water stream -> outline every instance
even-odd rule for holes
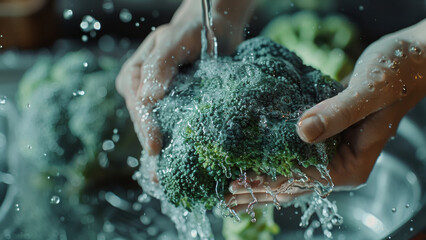
[[[201,34],[201,42],[202,46],[201,55],[201,60],[212,59],[216,59],[217,57],[217,40],[214,33],[213,28],[213,21],[211,9],[211,0],[202,0],[203,23],[203,26]]]

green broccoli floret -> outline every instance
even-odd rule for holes
[[[233,56],[220,58],[216,61],[202,62],[195,74],[193,69],[186,74],[180,74],[167,97],[159,102],[155,111],[164,133],[165,148],[160,156],[158,176],[165,192],[171,202],[189,209],[195,204],[204,204],[208,208],[212,207],[224,193],[223,188],[232,180],[237,179],[242,170],[252,170],[260,174],[292,176],[292,168],[315,166],[328,163],[335,153],[339,139],[338,135],[325,141],[325,154],[315,146],[303,142],[297,135],[295,124],[298,118],[304,110],[325,99],[332,97],[342,90],[341,85],[319,71],[302,63],[301,59],[284,47],[265,38],[260,37],[248,40],[241,44]]]
[[[18,137],[20,152],[26,160],[30,161],[39,167],[39,171],[49,175],[54,175],[58,172],[73,184],[65,184],[64,191],[69,187],[72,194],[101,183],[111,175],[117,176],[117,168],[119,173],[131,177],[132,169],[126,165],[126,159],[128,155],[139,156],[140,148],[133,144],[137,139],[123,101],[115,90],[115,77],[119,67],[119,62],[115,59],[104,57],[96,59],[90,51],[86,50],[69,53],[58,59],[44,57],[32,68],[26,73],[20,83],[17,98],[22,115]],[[108,139],[115,144],[115,148],[104,151],[103,146],[103,141]],[[99,163],[101,158],[106,159],[111,169]]]

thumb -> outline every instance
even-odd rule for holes
[[[304,113],[297,124],[297,131],[302,140],[309,143],[318,142],[330,137],[340,132],[369,115],[381,109],[386,106],[394,103],[404,95],[404,91],[405,85],[395,79],[395,74],[388,72],[381,65],[365,63],[357,66],[350,80],[349,86],[345,90],[334,97],[321,102]]]

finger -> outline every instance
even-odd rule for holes
[[[169,83],[177,71],[177,67],[175,67],[173,62],[170,66],[167,62],[160,62],[156,59],[150,58],[143,64],[141,75],[142,82],[139,87],[137,94],[137,103],[136,108],[140,133],[142,136],[143,145],[150,155],[158,155],[162,147],[162,136],[160,128],[153,114],[153,109],[158,100],[163,99]]]
[[[243,182],[241,179],[235,180],[231,182],[229,188],[229,192],[235,195],[242,194],[252,194],[249,192],[253,192],[254,194],[267,192],[276,194],[281,193],[290,194],[290,195],[302,192],[309,192],[313,190],[313,185],[311,189],[305,184],[304,188],[298,187],[300,182],[299,180],[303,177],[294,171],[292,178],[282,176],[278,176],[274,179],[266,174],[258,175],[253,172],[247,173],[247,177]],[[302,172],[308,176],[311,182],[317,181],[328,185],[328,179],[323,178],[320,172],[315,167],[311,167],[305,168],[301,166],[299,168]]]
[[[126,98],[126,95],[132,94],[135,95],[139,87],[140,81],[140,70],[142,66],[143,62],[147,57],[153,48],[154,44],[153,36],[150,33],[144,41],[136,51],[123,65],[116,79],[116,88],[120,95]],[[129,80],[129,74],[131,77]],[[128,96],[134,98],[134,96]]]
[[[309,143],[321,141],[340,132],[369,115],[399,100],[403,97],[405,85],[397,81],[395,74],[379,64],[373,63],[371,59],[369,63],[358,65],[353,74],[349,86],[345,90],[334,97],[323,101],[304,113],[298,123],[297,131],[302,140]]]
[[[339,147],[338,152],[332,161],[329,166],[330,174],[332,178],[333,182],[336,186],[357,186],[366,182],[371,171],[378,157],[389,138],[395,135],[400,120],[410,108],[408,103],[398,102],[390,107],[377,112],[368,117],[360,123],[344,132],[343,137],[343,142]]]
[[[275,200],[271,194],[265,193],[258,193],[254,194],[256,202],[251,194],[246,194],[232,195],[232,200],[230,196],[226,196],[225,200],[229,203],[229,207],[238,212],[247,210],[249,206],[255,202],[254,206],[255,208],[263,206],[267,204],[287,203],[292,201],[296,198],[304,194],[309,193],[305,191],[306,192],[301,192],[293,194],[277,194]]]
[[[245,204],[241,205],[238,205],[234,207],[230,208],[233,210],[237,213],[246,213],[248,209],[247,205]],[[259,203],[255,205],[254,208],[261,208],[267,205],[269,203]]]
[[[162,145],[162,135],[159,127],[152,112],[155,105],[159,100],[163,98],[173,78],[178,73],[178,66],[187,61],[192,61],[197,54],[194,45],[186,46],[191,39],[191,34],[188,35],[176,36],[177,42],[171,44],[170,39],[163,37],[159,37],[155,39],[154,47],[145,61],[141,69],[140,75],[141,83],[137,91],[136,97],[138,101],[137,109],[139,121],[141,140],[144,147],[150,155],[155,155],[160,152]],[[166,27],[165,25],[157,30],[157,36],[164,36]]]

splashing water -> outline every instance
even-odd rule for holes
[[[241,173],[240,177],[237,180],[239,185],[243,186],[250,194],[253,199],[248,205],[246,211],[249,215],[251,218],[251,222],[256,222],[255,214],[254,210],[254,206],[258,203],[258,201],[254,194],[253,190],[247,177],[247,173],[241,169],[240,168]]]
[[[202,206],[194,206],[192,213],[181,207],[177,207],[169,202],[168,202],[161,185],[157,182],[152,181],[152,178],[157,170],[157,166],[158,156],[149,156],[147,152],[143,152],[140,161],[140,169],[132,176],[138,182],[144,190],[144,192],[160,200],[161,200],[161,207],[162,213],[168,216],[174,223],[180,239],[194,239],[213,240],[214,238],[211,228],[210,222],[206,214],[206,209]]]
[[[332,238],[331,231],[332,227],[342,224],[342,217],[338,214],[336,205],[326,198],[330,193],[334,186],[328,171],[324,165],[316,167],[320,175],[319,179],[314,179],[297,169],[292,169],[292,177],[284,183],[276,190],[272,189],[267,183],[261,182],[263,184],[267,194],[271,196],[276,209],[280,210],[282,205],[283,207],[293,205],[301,208],[302,215],[300,225],[307,228],[305,233],[305,237],[309,238],[313,236],[314,229],[321,227],[326,238]],[[139,170],[133,175],[133,179],[138,181],[145,193],[160,200],[161,204],[162,213],[168,216],[174,222],[180,239],[214,239],[211,226],[204,207],[200,205],[194,206],[192,212],[188,211],[181,206],[177,207],[169,202],[167,197],[164,192],[162,187],[158,182],[152,181],[156,177],[158,156],[149,156],[147,152],[143,151],[140,159]],[[214,34],[210,0],[202,0],[203,14],[203,21],[204,25],[202,30],[201,37],[202,48],[201,55],[201,59],[204,64],[209,64],[207,60],[213,60],[217,59],[217,40]],[[216,192],[219,204],[216,207],[220,212],[223,217],[233,217],[236,221],[240,221],[240,217],[232,208],[238,205],[237,199],[234,195],[226,202],[219,193],[223,193],[224,186],[216,182]],[[246,212],[251,216],[252,222],[256,222],[254,207],[258,202],[252,188],[252,182],[263,179],[257,179],[252,180],[247,177],[247,172],[241,169],[241,174],[237,180],[238,184],[242,186],[251,194],[252,200],[247,206]],[[296,189],[307,190],[313,190],[314,194],[297,198],[294,202],[281,205],[276,196],[283,193],[290,193]],[[138,126],[139,121],[146,121],[151,113],[147,107],[143,106],[141,102],[136,102],[136,109],[138,113],[137,119],[132,119],[135,124],[135,129],[141,142],[143,141],[142,133],[139,131]],[[325,145],[320,143],[315,145],[323,163],[327,163],[327,157]],[[131,14],[127,9],[123,9],[120,13],[120,19],[124,22],[130,22],[132,18]],[[302,110],[295,116],[286,116],[288,119],[288,124],[294,124],[303,112]],[[231,170],[223,166],[226,177],[231,177]],[[136,167],[138,163],[132,159],[129,165]],[[276,180],[276,170],[271,169],[271,175],[274,175],[273,180]],[[310,221],[314,214],[318,215],[319,220]],[[248,75],[251,76],[249,71]]]

